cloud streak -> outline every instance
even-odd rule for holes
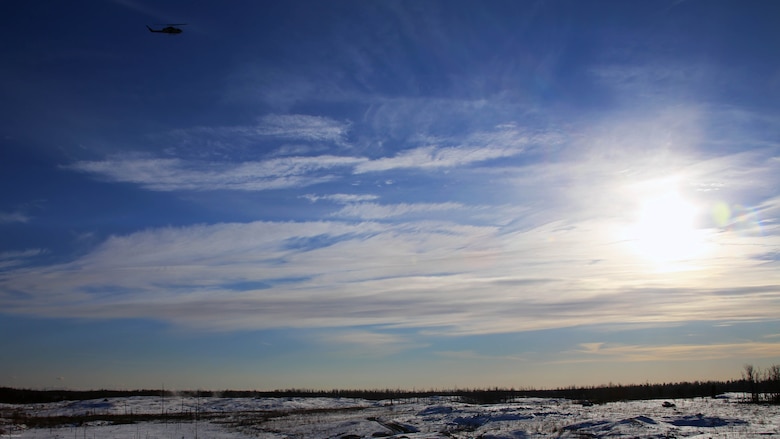
[[[408,349],[419,348],[425,348],[427,345],[414,341],[400,335],[368,331],[357,329],[351,330],[342,330],[330,331],[320,335],[320,339],[331,348],[348,350],[351,355],[364,356],[368,355],[375,356],[390,356]]]
[[[299,114],[270,114],[258,118],[258,122],[254,125],[220,126],[211,127],[205,126],[174,130],[159,137],[165,138],[178,144],[176,150],[182,153],[197,146],[212,148],[217,147],[228,150],[235,150],[246,147],[255,148],[274,142],[285,141],[291,141],[307,143],[320,143],[332,145],[342,145],[346,142],[349,130],[349,124],[325,117]]]
[[[321,200],[330,201],[339,204],[346,204],[376,200],[380,196],[368,194],[342,194],[328,194],[324,195],[308,194],[301,196],[304,198],[312,202],[317,202]]]
[[[153,191],[255,191],[323,185],[294,199],[333,205],[320,221],[263,221],[193,225],[113,236],[87,254],[66,264],[9,270],[0,281],[7,290],[28,292],[29,298],[7,297],[3,308],[20,314],[152,318],[210,330],[252,329],[295,326],[344,328],[370,324],[377,328],[414,328],[427,334],[458,335],[513,332],[609,323],[654,324],[695,320],[758,320],[780,315],[780,286],[774,257],[780,244],[780,204],[771,188],[780,186],[777,149],[765,146],[748,152],[704,151],[697,147],[708,140],[699,128],[712,113],[701,107],[680,106],[648,115],[642,112],[590,123],[579,132],[528,134],[512,123],[447,138],[419,135],[410,147],[396,153],[349,147],[352,155],[274,156],[236,163],[132,156],[77,162],[65,168],[113,181],[136,184]],[[672,181],[703,213],[697,226],[710,251],[661,272],[638,253],[627,233],[645,197],[653,196],[659,181]],[[338,143],[344,141],[349,124],[293,114],[267,117],[251,132],[279,140]],[[396,177],[395,169],[426,177],[419,181],[406,176],[405,190],[424,194],[398,204],[395,192],[374,187],[374,193],[346,193],[344,184],[358,179]],[[730,212],[718,222],[706,217],[724,207]],[[52,291],[62,292],[54,301]]]
[[[371,160],[356,166],[355,172],[359,174],[371,172],[389,171],[395,169],[406,169],[417,168],[421,169],[440,168],[448,168],[462,166],[487,160],[516,155],[523,151],[516,148],[453,147],[444,147],[428,146],[405,151],[393,157]]]
[[[390,205],[383,205],[375,203],[354,203],[346,206],[331,215],[337,217],[348,218],[371,219],[384,219],[417,214],[431,214],[437,212],[442,212],[465,209],[464,205],[457,203],[406,203]]]
[[[690,344],[680,344],[649,346],[645,345],[608,345],[601,343],[584,344],[582,349],[573,353],[586,356],[573,360],[563,360],[567,362],[613,361],[628,362],[671,361],[685,361],[691,358],[699,360],[718,360],[730,358],[772,358],[780,356],[780,343],[760,342],[744,342],[740,343]]]
[[[371,172],[380,172],[398,169],[420,169],[425,170],[461,167],[491,160],[519,155],[526,151],[528,147],[536,142],[550,143],[558,141],[552,136],[530,136],[516,129],[514,125],[498,126],[492,132],[477,132],[462,140],[458,146],[449,146],[427,145],[405,150],[391,157],[384,157],[365,162],[356,166],[355,173],[359,174]]]
[[[287,157],[258,161],[238,163],[219,163],[188,161],[180,159],[121,157],[98,161],[81,161],[63,167],[66,169],[98,176],[112,182],[133,183],[153,191],[194,191],[219,190],[258,191],[308,186],[332,180],[336,177],[328,172],[335,169],[353,166],[364,159],[328,155],[313,157]]]
[[[0,224],[17,223],[26,223],[30,220],[29,216],[21,212],[16,211],[14,212],[0,212]]]
[[[638,279],[643,264],[616,246],[584,238],[574,229],[562,228],[555,224],[523,230],[490,226],[468,226],[445,221],[411,220],[394,224],[340,221],[231,223],[150,230],[110,238],[90,253],[66,264],[8,270],[0,280],[3,291],[25,291],[26,297],[5,296],[0,304],[8,312],[49,316],[92,318],[151,318],[208,330],[256,329],[293,326],[343,328],[364,325],[391,328],[425,328],[432,333],[452,335],[524,331],[580,325],[633,322],[653,323],[719,319],[726,320],[771,319],[780,313],[777,303],[780,289],[772,267],[720,255],[711,261],[720,272],[695,271]],[[325,245],[289,245],[299,240],[314,240]],[[743,287],[749,278],[754,288]],[[592,265],[593,257],[603,261]]]
[[[6,269],[20,265],[24,265],[33,261],[35,257],[48,253],[48,251],[44,249],[29,249],[21,251],[12,251],[0,252],[0,270]]]
[[[301,115],[280,115],[276,114],[261,117],[257,129],[257,133],[261,135],[285,139],[312,141],[342,143],[345,139],[350,125],[327,118],[319,116]]]
[[[292,140],[344,144],[348,125],[322,117],[299,115],[271,115],[263,117],[258,127],[195,128],[174,133],[179,145],[168,149],[174,153],[181,152],[177,157],[158,157],[140,154],[119,155],[102,160],[80,161],[62,166],[63,169],[89,174],[112,182],[133,183],[154,191],[191,191],[218,190],[259,191],[308,186],[367,173],[380,173],[401,169],[415,169],[426,170],[465,167],[494,159],[512,157],[523,153],[529,145],[535,142],[553,142],[549,136],[528,137],[512,126],[500,126],[491,132],[479,132],[468,137],[462,146],[422,146],[406,150],[391,157],[370,158],[363,156],[336,154],[286,156],[281,152],[296,151],[314,151],[307,148],[284,145],[264,158],[244,161],[204,159],[193,152],[192,144],[206,145],[210,156],[215,151],[247,146],[248,139],[266,137],[278,140]]]

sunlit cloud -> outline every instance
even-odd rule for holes
[[[427,362],[433,370],[447,362],[478,366],[524,359],[542,375],[551,372],[537,362],[554,359],[624,363],[697,356],[719,360],[718,348],[757,358],[779,358],[771,326],[780,314],[780,124],[776,112],[777,77],[770,42],[776,31],[760,8],[720,8],[701,20],[700,5],[622,5],[606,14],[596,5],[519,2],[481,6],[479,14],[451,5],[386,2],[344,9],[318,3],[302,8],[281,4],[270,14],[253,1],[228,9],[204,2],[177,18],[145,0],[109,0],[107,7],[85,10],[91,21],[105,24],[123,14],[188,24],[178,37],[148,33],[143,23],[132,25],[132,45],[122,32],[104,33],[112,53],[72,45],[89,35],[60,38],[8,28],[7,35],[25,40],[8,51],[9,68],[1,69],[6,122],[1,135],[9,149],[0,215],[5,247],[0,250],[0,308],[11,324],[39,319],[52,328],[105,327],[107,340],[140,320],[168,344],[205,333],[204,341],[260,339],[292,356],[308,374],[322,352],[346,361],[364,353],[380,358],[387,353]],[[670,328],[704,328],[712,332],[663,345]],[[514,351],[479,341],[528,340]],[[20,17],[39,17],[41,11],[18,1]],[[8,345],[46,341],[41,330]],[[257,360],[242,353],[229,358],[233,365]],[[257,361],[282,365],[289,360],[269,355]],[[51,7],[43,21],[60,15]]]
[[[591,124],[580,133],[527,135],[511,124],[450,138],[416,138],[420,145],[380,158],[332,155],[280,157],[240,163],[209,163],[177,158],[118,157],[100,161],[82,161],[66,167],[111,181],[135,183],[151,190],[260,190],[301,187],[327,182],[345,183],[350,176],[376,173],[390,180],[395,169],[411,169],[444,184],[452,181],[448,170],[458,168],[457,178],[487,180],[493,201],[437,198],[432,201],[384,202],[386,195],[317,190],[296,196],[300,200],[337,205],[324,221],[228,223],[160,229],[113,236],[87,254],[66,264],[11,271],[2,281],[10,289],[30,292],[30,299],[8,302],[6,308],[26,314],[150,318],[208,330],[256,329],[293,326],[343,328],[365,325],[414,329],[429,334],[450,336],[513,332],[597,324],[665,324],[701,320],[746,321],[779,316],[780,285],[772,257],[780,244],[778,200],[765,186],[780,182],[772,148],[743,153],[701,153],[695,146],[702,142],[701,120],[707,117],[707,109],[682,107],[648,115],[633,114]],[[632,228],[657,233],[653,242],[676,243],[669,230],[702,233],[706,251],[674,255],[678,268],[662,270],[635,250],[640,238],[619,233]],[[285,127],[304,130],[299,139],[337,141],[346,127],[327,120],[275,116],[263,121],[268,136],[287,137]],[[648,205],[659,211],[670,210],[652,200],[670,198],[691,207],[690,216],[663,219],[668,230],[657,228],[657,217],[641,214]],[[717,220],[705,219],[720,202],[729,208]],[[493,159],[504,159],[500,165],[484,166]],[[46,291],[61,291],[55,302]],[[316,132],[305,133],[306,123]]]
[[[359,164],[355,167],[355,172],[359,174],[370,172],[386,171],[395,169],[414,168],[444,168],[460,166],[492,159],[516,155],[521,153],[523,149],[512,146],[504,147],[447,147],[425,146],[402,152],[393,157],[378,159]]]
[[[413,136],[414,141],[423,145],[403,150],[390,157],[382,157],[357,165],[354,173],[382,172],[399,169],[409,169],[432,170],[467,166],[494,159],[516,156],[539,144],[554,144],[561,140],[549,133],[531,135],[519,129],[513,124],[496,126],[491,130],[480,130],[461,137]]]
[[[772,318],[780,313],[775,301],[780,287],[772,278],[773,269],[757,263],[718,262],[724,266],[712,284],[701,282],[714,276],[708,272],[687,272],[637,278],[642,263],[627,256],[615,246],[587,235],[555,224],[524,230],[420,220],[394,224],[367,222],[266,222],[219,224],[149,230],[121,236],[113,236],[87,254],[69,263],[8,271],[0,283],[5,290],[24,291],[29,296],[4,298],[3,309],[24,314],[97,318],[151,318],[206,330],[254,329],[280,327],[352,327],[358,325],[419,328],[449,336],[533,330],[599,323],[656,323],[714,319],[731,320]],[[754,287],[744,287],[745,279],[753,279]]]
[[[416,342],[406,337],[394,334],[375,332],[357,329],[349,330],[338,330],[321,333],[320,340],[332,348],[352,351],[353,355],[366,356],[364,355],[381,356],[389,356],[405,350],[427,347],[422,343]]]
[[[468,350],[464,351],[438,351],[434,354],[443,358],[460,361],[477,360],[500,361],[527,361],[527,359],[520,355],[490,355],[482,354],[472,350]]]
[[[457,203],[416,203],[412,204],[408,203],[385,205],[374,203],[352,203],[331,214],[336,217],[368,219],[382,219],[413,214],[420,214],[465,209],[464,205]]]

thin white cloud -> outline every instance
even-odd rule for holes
[[[255,157],[259,155],[268,156],[308,155],[333,146],[341,147],[346,145],[350,124],[325,117],[299,114],[271,114],[260,117],[255,124],[228,126],[202,126],[173,130],[167,133],[150,136],[152,143],[165,143],[167,152],[178,157],[198,157],[225,160],[237,155]]]
[[[406,337],[395,334],[384,333],[355,329],[350,330],[340,330],[333,332],[325,332],[321,333],[320,338],[323,342],[337,349],[344,349],[353,351],[353,355],[357,355],[388,356],[408,349],[425,347],[426,345],[415,342]]]
[[[465,206],[459,203],[446,202],[448,203],[405,203],[384,205],[375,203],[356,203],[348,204],[338,211],[331,214],[336,217],[347,218],[372,219],[383,219],[409,215],[430,213],[463,209]]]
[[[350,125],[329,118],[317,116],[305,115],[267,115],[260,118],[257,128],[257,133],[263,135],[286,139],[310,141],[330,142],[334,142],[338,143],[344,141]]]
[[[561,156],[535,157],[491,169],[468,165],[492,158],[511,157],[535,143],[506,126],[470,136],[458,147],[422,147],[377,160],[344,156],[294,157],[233,164],[219,164],[173,159],[118,158],[99,162],[77,162],[72,169],[157,190],[248,189],[301,186],[337,175],[404,168],[433,169],[461,166],[458,177],[488,177],[487,190],[502,196],[477,225],[467,223],[472,205],[445,200],[428,203],[375,204],[373,195],[325,194],[302,195],[311,201],[331,201],[341,208],[329,221],[231,223],[149,230],[111,238],[85,255],[67,264],[9,270],[0,281],[4,290],[26,292],[27,298],[2,298],[4,311],[51,316],[152,318],[210,330],[252,329],[295,326],[340,328],[367,325],[386,328],[421,328],[434,335],[457,335],[535,330],[593,324],[664,324],[697,320],[739,321],[776,318],[780,313],[780,281],[775,263],[756,258],[780,249],[780,234],[761,233],[759,225],[777,225],[777,196],[763,187],[778,188],[779,165],[770,148],[755,154],[700,153],[702,110],[697,108],[677,108],[653,117],[623,117],[588,126],[579,136],[572,136]],[[691,188],[690,196],[727,196],[734,207],[756,190],[746,205],[762,215],[746,233],[742,227],[701,227],[712,250],[695,259],[683,261],[679,270],[661,272],[640,256],[618,232],[630,224],[642,200],[631,189],[648,181],[673,177]],[[695,189],[712,181],[720,184],[718,191],[700,192]]]
[[[0,224],[9,223],[24,223],[29,222],[30,218],[27,214],[17,211],[13,212],[0,212]]]
[[[519,355],[486,355],[470,350],[465,351],[441,351],[435,352],[435,355],[442,357],[459,361],[478,360],[503,361],[526,361],[526,359]]]
[[[24,258],[37,256],[46,253],[46,250],[42,249],[29,249],[21,251],[10,251],[0,252],[0,260],[9,259]]]
[[[656,47],[643,47],[637,51],[633,48],[629,49],[642,54],[642,59],[632,59],[624,54],[617,55],[613,59],[590,67],[587,71],[597,81],[615,93],[615,97],[622,98],[630,105],[634,104],[640,98],[643,106],[661,103],[667,105],[678,105],[691,96],[698,100],[699,92],[705,87],[709,88],[718,87],[728,88],[733,86],[734,79],[742,76],[737,70],[725,65],[712,65],[701,59],[687,59],[683,61],[670,57],[666,48],[657,46],[663,42],[662,38],[650,45]]]
[[[376,195],[366,194],[340,194],[328,194],[324,195],[308,194],[303,195],[302,197],[312,202],[317,202],[321,200],[330,201],[339,204],[347,204],[375,200],[380,197]]]
[[[238,65],[228,74],[223,92],[225,100],[229,102],[263,102],[280,112],[289,111],[297,104],[315,99],[321,102],[361,102],[376,101],[376,96],[369,97],[350,86],[344,87],[342,83],[343,73],[318,63],[316,68],[310,71],[302,71],[298,68],[287,68],[264,61],[258,62],[247,61],[242,65]]]
[[[355,173],[360,174],[370,172],[376,172],[407,168],[447,168],[461,166],[492,159],[516,155],[521,153],[522,149],[513,146],[505,147],[447,147],[425,146],[402,152],[393,157],[377,159],[359,164],[355,167]]]
[[[472,136],[470,141],[482,141],[496,144],[487,146],[437,147],[423,147],[404,152],[394,157],[371,160],[359,157],[329,155],[282,157],[273,157],[261,161],[229,162],[134,156],[124,156],[95,161],[81,161],[62,167],[72,170],[92,174],[110,181],[134,183],[154,191],[195,190],[231,190],[254,191],[307,186],[332,180],[353,173],[358,174],[391,170],[401,168],[447,168],[467,165],[487,160],[520,154],[528,140],[503,127],[499,133],[482,133]],[[328,128],[332,122],[322,121],[320,126],[313,122],[311,116],[274,116],[264,132],[273,136],[298,135],[309,139],[339,137],[340,127]],[[317,125],[309,134],[300,126],[305,124]],[[341,174],[330,174],[326,171],[342,167]]]
[[[151,157],[138,154],[111,157],[103,160],[79,161],[62,167],[66,169],[92,174],[110,181],[133,183],[154,191],[197,190],[229,190],[252,191],[308,186],[356,174],[394,170],[404,168],[434,169],[466,166],[492,159],[515,156],[525,151],[530,145],[553,144],[559,141],[556,136],[545,134],[528,137],[511,124],[500,125],[493,131],[476,133],[468,136],[461,146],[424,146],[402,152],[394,156],[372,160],[364,157],[325,154],[289,156],[284,154],[295,151],[315,151],[307,146],[284,145],[261,160],[234,161],[230,159],[230,148],[237,146],[246,147],[246,140],[259,136],[305,141],[343,142],[348,125],[322,117],[302,115],[267,115],[254,127],[204,127],[177,131],[175,135],[177,145],[167,150],[176,157]],[[200,152],[192,143],[198,143],[209,147]],[[340,172],[328,173],[337,168],[341,168]],[[387,179],[385,184],[392,184],[393,179]]]
[[[516,202],[535,210],[530,216],[518,217],[532,225],[541,219],[564,218],[573,223],[590,219],[630,221],[643,199],[633,188],[650,181],[675,180],[682,195],[696,204],[700,213],[699,228],[712,227],[714,210],[728,208],[732,221],[740,222],[739,227],[750,227],[749,222],[756,223],[778,218],[778,212],[772,208],[775,188],[780,186],[780,165],[772,159],[777,155],[777,149],[763,147],[744,152],[714,151],[699,148],[706,140],[701,126],[708,117],[706,109],[698,107],[678,107],[647,115],[629,115],[589,126],[549,162],[532,161],[525,166],[509,166],[478,170],[497,182],[496,187],[512,189]]]
[[[627,64],[619,64],[615,63],[596,66],[592,67],[589,72],[595,77],[609,85],[621,88],[632,88],[644,90],[652,86],[667,84],[690,84],[703,79],[708,70],[702,66],[687,64],[679,64],[659,63],[647,65]]]
[[[125,7],[140,13],[148,15],[157,19],[164,20],[167,15],[156,9],[151,8],[140,2],[133,0],[110,0],[114,3]]]
[[[739,343],[701,344],[647,345],[612,345],[601,343],[594,343],[582,344],[583,349],[569,353],[577,356],[577,358],[562,361],[564,362],[582,362],[610,360],[620,362],[677,361],[686,361],[692,358],[699,360],[713,360],[731,358],[774,358],[780,356],[780,343],[758,342],[743,342]]]
[[[479,131],[460,139],[438,139],[458,146],[450,146],[428,145],[405,150],[393,156],[376,159],[357,165],[355,169],[355,174],[386,171],[397,169],[430,169],[460,167],[493,159],[515,156],[524,152],[531,146],[541,143],[557,142],[555,138],[548,135],[531,136],[519,130],[512,124],[498,126],[493,131]]]
[[[380,333],[367,331],[351,331],[349,332],[341,332],[333,334],[328,334],[324,336],[329,342],[346,343],[352,344],[376,346],[378,345],[383,346],[403,343],[406,341],[403,337],[393,334]]]
[[[364,160],[350,157],[327,156],[314,156],[273,158],[269,160],[238,163],[216,163],[189,161],[177,159],[121,157],[98,161],[81,161],[63,167],[72,170],[92,174],[110,181],[138,184],[150,190],[161,191],[190,190],[200,191],[207,190],[228,190],[257,191],[295,187],[303,187],[330,180],[335,177],[327,172],[333,169],[353,166]]]
[[[105,318],[151,318],[208,330],[252,329],[297,326],[343,328],[363,325],[424,328],[444,336],[531,330],[600,323],[655,323],[718,319],[722,320],[771,319],[780,314],[776,298],[780,291],[780,283],[773,268],[744,258],[738,250],[746,244],[735,239],[728,252],[698,262],[700,269],[656,276],[619,244],[612,244],[600,237],[611,225],[581,224],[571,229],[555,223],[529,229],[462,225],[422,220],[392,224],[368,222],[255,222],[154,229],[110,238],[89,253],[69,263],[6,271],[0,282],[3,291],[25,291],[25,297],[0,297],[0,305],[7,312],[64,317]]]
[[[591,343],[581,343],[580,346],[582,348],[582,352],[587,353],[597,353],[601,348],[604,344],[605,343],[600,342],[593,342]]]
[[[30,262],[31,259],[49,252],[45,249],[26,249],[28,250],[16,251],[10,251],[0,252],[0,269],[4,269],[19,266]]]

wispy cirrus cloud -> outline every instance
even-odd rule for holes
[[[267,115],[260,118],[257,128],[257,133],[265,136],[270,136],[279,138],[309,141],[326,141],[338,143],[344,141],[350,124],[337,121],[326,117],[306,115],[276,115]]]
[[[0,224],[9,223],[25,223],[30,220],[30,216],[20,211],[15,211],[11,212],[0,212]]]
[[[428,139],[423,137],[421,141],[441,142],[441,144],[427,145],[404,150],[390,157],[381,157],[355,166],[355,173],[381,172],[398,169],[433,169],[461,167],[493,159],[516,156],[523,153],[530,147],[535,146],[539,143],[555,143],[559,141],[554,135],[531,135],[520,130],[513,124],[499,125],[490,131],[478,131],[460,138]]]
[[[425,146],[402,152],[393,157],[371,160],[357,166],[354,172],[359,173],[376,172],[407,168],[438,168],[453,167],[490,159],[514,155],[520,153],[516,149],[496,148],[485,148],[473,147],[469,148],[447,147]]]
[[[418,162],[420,168],[434,168],[467,165],[496,158],[509,157],[531,152],[552,151],[564,145],[568,140],[569,134],[556,128],[530,130],[522,117],[519,121],[515,120],[490,126],[485,126],[490,122],[484,121],[476,126],[458,130],[459,134],[454,134],[448,130],[443,132],[433,127],[427,127],[407,134],[408,143],[416,146],[398,151],[395,155],[381,158],[374,165],[379,168],[396,164],[403,168],[410,167],[408,162],[409,156],[429,157],[429,161]],[[467,114],[471,114],[477,107],[484,105],[493,106],[496,102],[471,102],[463,104],[468,108]],[[435,113],[452,110],[453,102],[447,101],[439,103],[431,112]],[[417,113],[411,108],[403,106],[400,111],[408,117],[408,113]],[[463,121],[464,126],[470,126]]]
[[[242,144],[247,139],[261,140],[267,138],[313,142],[328,142],[339,143],[344,141],[349,128],[349,124],[324,117],[318,116],[295,114],[273,114],[260,117],[257,124],[251,125],[205,127],[197,127],[176,130],[169,133],[182,140],[193,142],[199,140],[203,142],[212,139],[218,139]]]
[[[163,191],[188,190],[230,190],[253,191],[307,186],[351,175],[372,172],[383,172],[403,168],[435,169],[467,166],[487,160],[517,155],[523,152],[530,138],[520,134],[512,127],[501,127],[494,133],[478,133],[469,137],[467,145],[446,147],[426,146],[408,150],[394,156],[371,159],[362,156],[328,155],[273,156],[260,160],[238,161],[191,159],[180,157],[150,157],[137,154],[111,157],[103,160],[76,162],[62,167],[65,169],[87,173],[112,181],[138,184],[150,190]],[[292,115],[288,116],[267,116],[261,128],[203,128],[188,131],[185,137],[210,132],[226,135],[230,142],[235,141],[236,132],[249,132],[279,138],[335,141],[343,137],[345,127],[328,119],[309,116]]]
[[[526,361],[526,359],[519,355],[488,355],[479,353],[471,350],[465,351],[441,351],[435,352],[436,355],[442,357],[459,361],[478,360],[503,361]]]
[[[330,201],[339,204],[346,204],[376,200],[380,196],[368,194],[343,194],[340,193],[336,194],[324,194],[326,195],[308,194],[300,196],[312,202],[317,202],[321,200]]]
[[[431,214],[435,212],[440,212],[464,209],[466,206],[459,203],[448,202],[446,203],[410,203],[390,204],[386,205],[375,203],[352,203],[333,213],[332,216],[346,218],[375,219],[380,219],[396,217],[407,215],[422,214]]]
[[[652,89],[659,90],[662,86],[689,84],[695,84],[706,79],[712,79],[711,73],[713,69],[702,66],[669,62],[643,65],[639,65],[635,63],[625,64],[615,63],[595,66],[588,70],[597,79],[607,85],[623,90],[631,89],[638,91],[643,94],[648,92]]]
[[[392,157],[380,158],[358,164],[355,168],[355,173],[359,174],[371,172],[379,172],[397,169],[409,169],[413,168],[424,169],[447,168],[458,167],[493,159],[515,156],[523,152],[523,148],[517,145],[499,145],[494,146],[460,146],[452,147],[424,146],[401,152]]]
[[[168,152],[179,157],[192,157],[227,158],[237,155],[255,157],[262,155],[299,155],[303,152],[308,153],[332,146],[341,147],[347,144],[350,123],[321,116],[298,114],[270,114],[258,118],[255,124],[224,126],[199,126],[173,130],[166,133],[150,136],[153,142],[158,143],[164,141]]]
[[[80,161],[63,167],[70,170],[91,174],[112,181],[138,184],[150,190],[161,191],[190,190],[196,191],[211,190],[229,190],[254,191],[307,186],[331,180],[335,177],[327,172],[334,169],[354,166],[365,159],[340,156],[327,156],[286,157],[257,161],[234,163],[219,163],[192,161],[172,158],[117,157],[99,161]]]
[[[117,4],[138,12],[160,19],[163,19],[167,16],[158,10],[153,9],[142,3],[137,1],[131,0],[112,0],[113,3]]]
[[[39,267],[36,271],[14,270],[1,281],[9,290],[30,291],[31,298],[3,303],[14,312],[85,317],[144,317],[213,330],[289,327],[352,327],[362,325],[418,329],[441,335],[466,335],[625,322],[649,324],[711,319],[734,320],[775,318],[780,312],[777,300],[780,282],[771,264],[749,257],[776,252],[778,238],[728,227],[707,229],[707,239],[715,250],[695,261],[685,261],[685,269],[660,275],[616,232],[626,227],[642,199],[629,189],[650,180],[675,176],[698,197],[732,194],[732,206],[751,189],[777,180],[777,165],[771,148],[756,155],[698,152],[688,145],[703,141],[695,126],[702,116],[697,109],[679,108],[654,118],[626,117],[591,127],[562,147],[566,154],[507,161],[500,167],[473,166],[487,160],[517,156],[538,145],[558,145],[544,137],[526,136],[510,125],[458,138],[439,139],[444,146],[422,146],[376,158],[331,155],[284,157],[232,163],[134,157],[71,164],[70,169],[155,190],[258,190],[293,187],[397,169],[435,170],[462,167],[459,178],[478,174],[490,182],[480,195],[499,194],[500,204],[491,204],[482,221],[469,222],[481,205],[434,196],[434,202],[380,203],[374,194],[312,193],[299,196],[312,202],[329,201],[339,206],[327,221],[232,223],[150,230],[111,238],[90,253],[67,264]],[[762,192],[749,200],[766,215],[775,211],[776,199]],[[447,184],[452,173],[433,172]],[[702,183],[718,190],[697,192]],[[64,292],[53,301],[47,291]]]
[[[463,210],[469,208],[464,204],[452,202],[438,203],[412,203],[382,204],[370,202],[379,198],[377,195],[365,194],[336,194],[324,195],[306,194],[301,197],[315,203],[323,200],[344,205],[341,209],[329,215],[333,217],[369,220],[393,218],[410,215],[422,215],[457,210]]]
[[[357,355],[388,356],[408,349],[426,347],[427,345],[422,343],[416,342],[412,338],[395,334],[357,329],[349,330],[338,330],[321,333],[320,338],[323,342],[338,349],[355,350]]]
[[[395,223],[326,221],[232,223],[153,229],[109,238],[92,251],[68,263],[31,267],[17,267],[5,272],[0,282],[3,291],[25,291],[25,297],[0,296],[0,304],[6,312],[46,316],[96,318],[152,318],[183,326],[215,331],[285,327],[316,327],[345,328],[367,325],[389,328],[416,328],[447,336],[533,330],[608,323],[654,323],[719,319],[724,320],[771,319],[780,314],[776,300],[779,289],[772,267],[741,260],[739,255],[722,255],[712,262],[718,269],[717,277],[699,271],[668,273],[661,277],[636,277],[646,268],[623,247],[598,240],[598,233],[586,235],[555,224],[531,228],[473,226],[425,219]],[[745,280],[765,279],[754,287],[745,288]],[[323,245],[289,245],[304,240]]]
[[[35,257],[48,253],[47,249],[26,249],[28,250],[16,251],[10,251],[0,252],[0,269],[10,268],[29,263]]]
[[[586,343],[581,345],[582,349],[571,352],[578,357],[570,360],[563,360],[563,362],[582,362],[610,360],[624,362],[673,361],[683,361],[693,358],[700,360],[711,360],[731,358],[771,358],[780,356],[780,342],[742,342],[740,343],[687,344],[655,345],[615,345],[603,343]]]

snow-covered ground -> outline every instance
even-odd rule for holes
[[[523,398],[507,404],[485,405],[464,404],[452,398],[441,397],[396,401],[370,401],[355,399],[309,398],[248,398],[134,397],[28,405],[0,404],[0,411],[3,415],[0,438],[40,439],[44,438],[149,439],[199,438],[230,439],[332,438],[351,439],[386,437],[415,439],[420,438],[580,438],[626,437],[635,438],[747,438],[780,436],[780,407],[737,403],[736,395],[725,395],[716,399],[705,398],[670,400],[676,407],[664,407],[660,400],[621,402],[589,406],[562,399]],[[75,418],[89,415],[90,421],[48,428],[32,428],[10,424],[11,419],[20,420],[25,416],[44,417],[66,416]],[[115,425],[99,417],[134,415],[160,415],[164,412],[169,420],[149,420]]]

